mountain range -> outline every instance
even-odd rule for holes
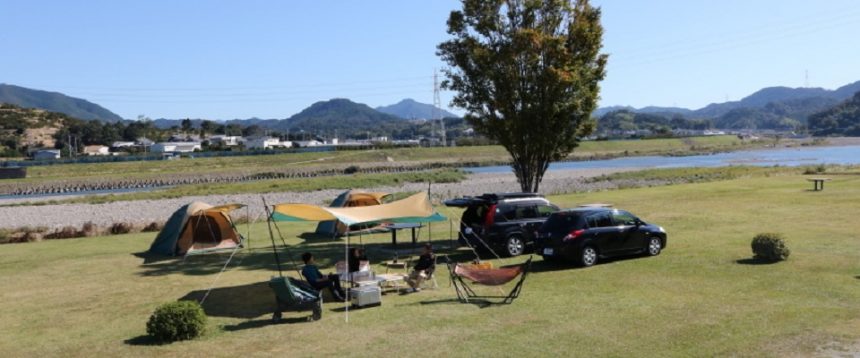
[[[0,103],[9,103],[24,108],[34,108],[41,109],[53,112],[63,113],[72,117],[88,120],[99,120],[107,122],[115,122],[123,120],[120,116],[110,111],[99,105],[86,100],[72,97],[56,92],[52,92],[37,90],[6,84],[0,84]]]
[[[429,104],[420,103],[412,99],[407,98],[393,105],[376,107],[375,110],[405,119],[428,119],[443,118],[458,117],[457,115]]]
[[[809,116],[833,108],[860,91],[860,80],[836,89],[773,87],[764,88],[737,101],[710,104],[700,109],[649,106],[642,108],[623,106],[602,107],[593,112],[598,119],[598,128],[607,129],[636,128],[661,126],[666,127],[689,126],[693,128],[707,127],[725,129],[797,129],[806,126]],[[457,117],[450,112],[410,99],[405,99],[395,104],[374,108],[342,98],[337,98],[326,101],[319,101],[291,117],[280,119],[261,119],[257,118],[228,120],[223,122],[244,127],[255,126],[264,129],[293,133],[298,132],[323,133],[327,135],[356,136],[411,136],[421,132],[418,128],[424,126],[428,132],[433,126],[415,120],[431,118],[439,114],[445,118]],[[10,103],[26,108],[35,108],[64,113],[72,117],[113,122],[121,120],[119,116],[100,106],[91,102],[57,93],[30,89],[11,85],[0,84],[0,102]],[[153,123],[162,129],[181,125],[181,119],[156,119]],[[191,120],[196,126],[201,120]]]

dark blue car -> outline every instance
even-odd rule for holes
[[[582,207],[563,210],[551,214],[545,223],[535,233],[535,251],[548,260],[564,260],[573,261],[582,266],[588,267],[597,263],[599,258],[645,253],[651,256],[657,256],[666,246],[667,235],[662,227],[644,222],[627,211],[604,207]]]

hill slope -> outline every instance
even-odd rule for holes
[[[830,109],[814,114],[809,117],[808,129],[815,135],[835,135],[860,136],[860,90],[852,98]]]
[[[395,104],[387,106],[381,106],[376,108],[377,111],[393,115],[405,119],[433,119],[437,116],[444,118],[457,117],[457,115],[432,105],[418,102],[412,99],[404,99]]]
[[[327,101],[319,101],[288,119],[278,123],[279,129],[294,131],[303,131],[318,134],[332,134],[336,131],[340,135],[349,135],[356,136],[361,134],[380,135],[398,135],[398,133],[411,127],[409,123],[393,115],[377,111],[366,105],[353,102],[347,99],[338,98]]]
[[[0,103],[9,103],[24,108],[31,108],[42,109],[47,111],[63,113],[76,118],[88,120],[99,120],[109,122],[123,121],[120,116],[94,103],[85,100],[64,95],[60,93],[35,90],[17,86],[5,84],[0,84]]]

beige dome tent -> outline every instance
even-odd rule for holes
[[[169,219],[152,244],[149,252],[164,255],[188,255],[219,250],[232,249],[241,246],[244,239],[239,233],[233,224],[230,213],[234,210],[245,206],[241,204],[231,204],[215,206],[200,202],[193,202],[178,209]]]

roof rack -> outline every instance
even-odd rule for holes
[[[541,194],[537,193],[532,193],[521,192],[517,193],[486,193],[478,197],[480,198],[492,200],[510,199],[519,198],[533,198],[537,197],[541,198],[545,197]]]
[[[591,203],[589,204],[584,204],[578,205],[578,207],[591,208],[608,208],[613,206],[612,204],[606,203]]]

